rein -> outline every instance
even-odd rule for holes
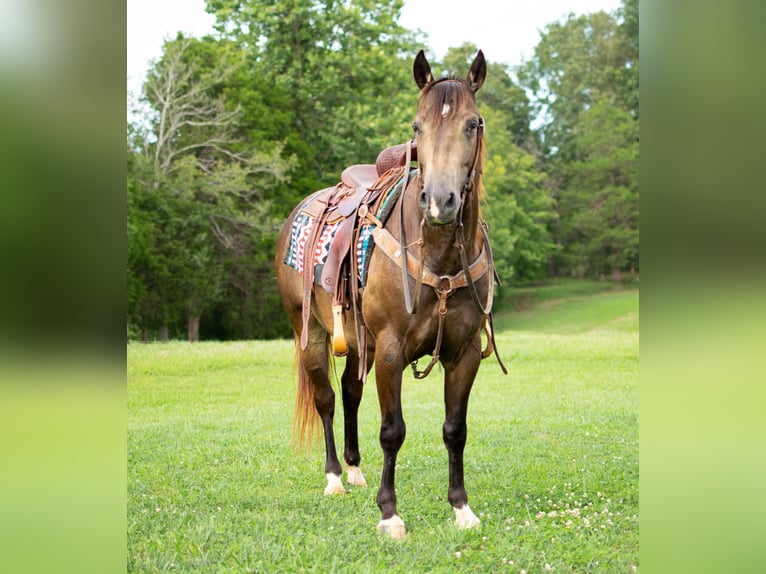
[[[416,276],[416,288],[414,301],[410,293],[407,269],[407,264],[401,265],[405,300],[405,308],[409,314],[415,314],[417,302],[419,300],[420,288],[422,277],[423,262],[422,251],[422,229],[423,223],[421,220],[421,237],[419,240],[421,250],[420,255],[420,270]],[[400,251],[404,256],[404,261],[407,261],[407,246],[405,237],[404,220],[404,197],[409,183],[411,159],[412,155],[412,140],[407,142],[405,160],[405,177],[402,189],[402,197],[399,204],[400,210],[400,216],[399,220],[400,224]]]

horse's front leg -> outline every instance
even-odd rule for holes
[[[392,337],[387,343],[379,340],[375,355],[376,382],[381,414],[380,442],[384,455],[383,467],[380,485],[377,496],[377,503],[383,516],[377,527],[380,532],[387,534],[394,538],[403,538],[406,532],[404,523],[397,513],[397,500],[395,490],[395,472],[398,452],[404,441],[406,433],[406,428],[402,413],[401,400],[401,390],[403,363],[403,355],[401,343],[396,337]]]
[[[443,440],[448,452],[449,460],[449,480],[448,499],[455,512],[457,526],[462,529],[477,527],[480,522],[468,505],[468,499],[464,484],[464,449],[466,442],[467,430],[466,419],[469,396],[481,360],[479,339],[476,344],[470,343],[458,362],[445,364],[445,421],[443,427]]]

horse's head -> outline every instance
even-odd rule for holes
[[[413,122],[413,128],[417,144],[421,188],[418,198],[419,205],[428,224],[435,225],[454,223],[460,210],[464,190],[470,191],[474,187],[476,173],[481,167],[483,123],[475,102],[475,94],[483,84],[486,76],[486,64],[482,51],[478,52],[465,79],[446,78],[434,80],[422,49],[415,59],[413,69],[414,78],[421,91],[418,109]]]

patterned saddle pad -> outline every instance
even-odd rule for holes
[[[305,211],[311,198],[308,198],[292,222],[292,230],[284,263],[303,274],[304,256],[314,217]],[[317,240],[313,256],[316,283],[320,284],[322,269],[327,259],[330,250],[330,246],[340,226],[346,220],[342,219],[334,222],[325,224]],[[358,277],[361,286],[366,285],[367,269],[374,244],[372,236],[373,225],[365,221],[361,226],[357,243],[353,248],[357,259]],[[385,192],[376,216],[384,224],[402,191],[404,178],[403,174]],[[411,176],[417,172],[413,169]],[[355,212],[351,217],[357,217]]]

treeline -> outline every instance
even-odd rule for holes
[[[207,10],[217,17],[216,34],[199,39],[179,36],[165,43],[163,53],[147,73],[140,101],[127,130],[128,200],[128,336],[132,338],[247,339],[289,336],[290,330],[280,305],[272,268],[277,231],[295,204],[312,191],[335,184],[343,167],[355,163],[372,163],[381,149],[407,140],[418,94],[411,76],[412,59],[420,48],[429,49],[420,35],[398,25],[402,0],[300,0],[274,3],[263,0],[207,0]],[[487,82],[479,95],[479,106],[486,120],[488,152],[484,175],[488,198],[484,211],[489,224],[498,271],[506,286],[519,285],[558,275],[581,277],[635,277],[638,272],[638,0],[625,0],[618,13],[574,16],[546,27],[532,58],[513,71],[490,60]],[[466,44],[451,48],[441,63],[430,58],[435,74],[464,74],[478,47]]]

